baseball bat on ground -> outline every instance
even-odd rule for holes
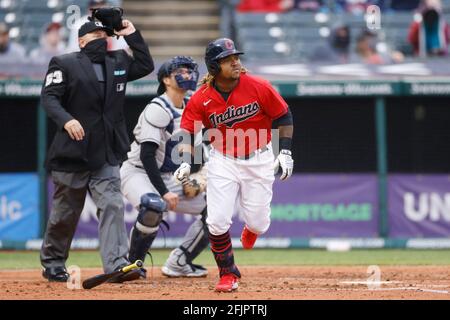
[[[91,289],[103,283],[104,283],[110,279],[119,275],[124,274],[130,271],[135,269],[140,268],[143,266],[143,262],[139,260],[138,260],[131,264],[126,266],[117,271],[110,273],[97,275],[93,277],[89,278],[84,281],[83,280],[82,287],[85,289]]]

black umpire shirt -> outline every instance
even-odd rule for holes
[[[139,31],[124,37],[133,53],[133,57],[129,56],[125,50],[109,51],[105,59],[106,81],[104,94],[91,61],[83,52],[76,52],[55,57],[50,62],[46,78],[41,93],[41,104],[49,116],[57,125],[57,131],[47,155],[46,164],[47,169],[56,171],[73,172],[89,171],[99,169],[106,163],[117,165],[126,159],[130,144],[126,127],[123,108],[126,88],[126,83],[146,76],[154,70],[154,64],[148,48]],[[85,137],[80,141],[72,140],[63,125],[73,119],[79,120],[85,132]]]

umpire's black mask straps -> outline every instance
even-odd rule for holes
[[[101,39],[96,39],[89,42],[85,47],[81,49],[81,53],[82,52],[88,56],[91,61],[91,62],[98,63],[102,63],[105,61],[105,57],[107,52],[107,42],[106,38],[99,38]]]

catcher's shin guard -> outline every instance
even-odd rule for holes
[[[144,261],[146,254],[150,248],[158,232],[159,226],[162,220],[162,216],[167,207],[166,203],[159,195],[152,193],[148,193],[141,196],[141,202],[137,219],[131,233],[129,256],[129,261],[133,262],[137,260],[140,260]]]
[[[138,260],[144,261],[147,253],[149,250],[157,234],[157,231],[153,233],[147,234],[143,233],[134,226],[131,232],[130,246],[128,260],[131,262]]]
[[[206,223],[206,217],[207,207],[201,213],[202,217],[200,220],[194,221],[189,228],[183,240],[183,243],[178,247],[185,253],[186,257],[187,263],[191,263],[209,244],[209,234],[208,229]]]
[[[228,230],[225,234],[219,235],[214,235],[209,232],[209,237],[212,251],[217,265],[219,269],[220,278],[221,277],[226,274],[230,274],[231,273],[240,278],[241,276],[240,272],[234,262],[234,255],[230,235]]]
[[[205,269],[201,266],[195,265],[191,262],[208,246],[209,242],[209,233],[205,222],[206,216],[206,208],[201,212],[202,218],[194,221],[190,226],[187,231],[180,246],[172,251],[169,257],[166,262],[166,266],[174,269],[177,268],[183,267],[186,265],[192,265],[196,268]]]

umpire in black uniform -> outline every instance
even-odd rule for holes
[[[50,170],[55,187],[52,207],[40,255],[41,263],[44,268],[43,276],[50,281],[67,281],[69,277],[65,265],[71,244],[85,201],[85,194],[89,191],[98,209],[100,251],[105,273],[109,273],[122,267],[127,264],[128,242],[124,219],[124,209],[120,186],[119,166],[125,158],[130,145],[125,122],[123,108],[127,82],[141,78],[154,71],[154,64],[145,41],[129,20],[122,20],[124,29],[115,32],[118,36],[123,36],[132,51],[132,57],[125,50],[107,51],[107,28],[99,22],[89,21],[79,28],[79,39],[80,51],[52,58],[41,93],[41,103],[48,115],[57,124],[57,131],[47,155],[46,167]],[[130,274],[114,279],[113,282],[121,282],[138,278],[139,274]]]

